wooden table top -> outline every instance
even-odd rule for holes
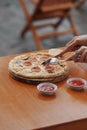
[[[39,93],[36,87],[36,85],[33,85],[22,83],[11,78],[8,73],[8,65],[9,61],[15,56],[8,56],[6,57],[1,57],[0,60],[0,130],[30,130],[34,129],[55,130],[87,130],[87,90],[80,91],[76,91],[72,90],[67,86],[66,81],[69,77],[83,77],[81,78],[87,79],[87,64],[82,63],[78,63],[70,62],[69,61],[70,73],[68,78],[61,82],[57,83],[58,87],[58,89],[54,96],[44,96]]]

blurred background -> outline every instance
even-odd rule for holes
[[[17,54],[26,52],[33,51],[37,49],[35,43],[34,39],[32,35],[32,32],[30,31],[29,30],[24,39],[20,37],[20,32],[23,27],[24,26],[26,21],[24,15],[24,14],[21,8],[20,4],[18,0],[0,0],[0,56],[5,56],[13,54]],[[76,27],[80,35],[85,34],[87,34],[87,0],[79,9],[75,9],[75,7],[72,11],[72,15],[75,22]],[[73,34],[68,34],[66,35],[62,35],[57,37],[51,38],[47,38],[43,40],[42,39],[42,43],[44,47],[44,49],[48,49],[52,48],[61,47],[63,46],[69,41],[73,38]],[[31,14],[34,9],[34,7],[32,3],[30,1],[32,0],[27,0]],[[67,20],[65,19],[62,25],[63,26],[60,26],[61,29],[66,28],[69,26]],[[47,32],[52,30],[52,28],[48,27],[39,31],[39,33],[41,33],[45,31]]]

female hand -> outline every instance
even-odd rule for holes
[[[86,46],[82,46],[77,50],[76,50],[74,54],[66,59],[66,61],[70,60],[74,60],[76,62],[82,62],[87,63],[87,47]]]
[[[87,46],[87,35],[80,35],[82,36],[77,36],[72,39],[71,41],[66,44],[66,48],[60,53],[60,57],[61,56],[65,53],[70,51],[74,51],[78,49],[82,46]]]

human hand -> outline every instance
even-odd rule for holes
[[[66,48],[58,55],[62,56],[64,53],[77,50],[78,49],[82,46],[87,46],[87,35],[80,35],[82,36],[77,36],[72,39],[71,41],[66,44]]]
[[[82,46],[77,50],[76,50],[74,54],[67,58],[66,57],[66,61],[72,60],[76,62],[82,62],[87,63],[87,47],[86,46]]]

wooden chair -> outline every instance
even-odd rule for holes
[[[33,34],[34,38],[36,42],[36,45],[39,50],[43,49],[42,45],[40,40],[44,38],[56,36],[65,34],[72,33],[75,35],[78,35],[78,33],[76,29],[75,25],[70,12],[72,8],[74,8],[75,4],[74,6],[74,0],[32,0],[33,4],[35,5],[35,9],[32,15],[30,13],[27,7],[25,0],[19,0],[25,15],[27,22],[21,33],[21,37],[23,37],[28,30],[31,30]],[[70,24],[71,28],[60,32],[57,31],[51,32],[44,34],[38,34],[36,31],[36,29],[48,26],[51,26],[55,28],[58,28],[64,19],[65,18],[67,18]],[[35,26],[33,23],[34,22],[40,20],[45,20],[49,19],[49,20],[53,18],[58,18],[58,21],[56,23],[52,23]]]

